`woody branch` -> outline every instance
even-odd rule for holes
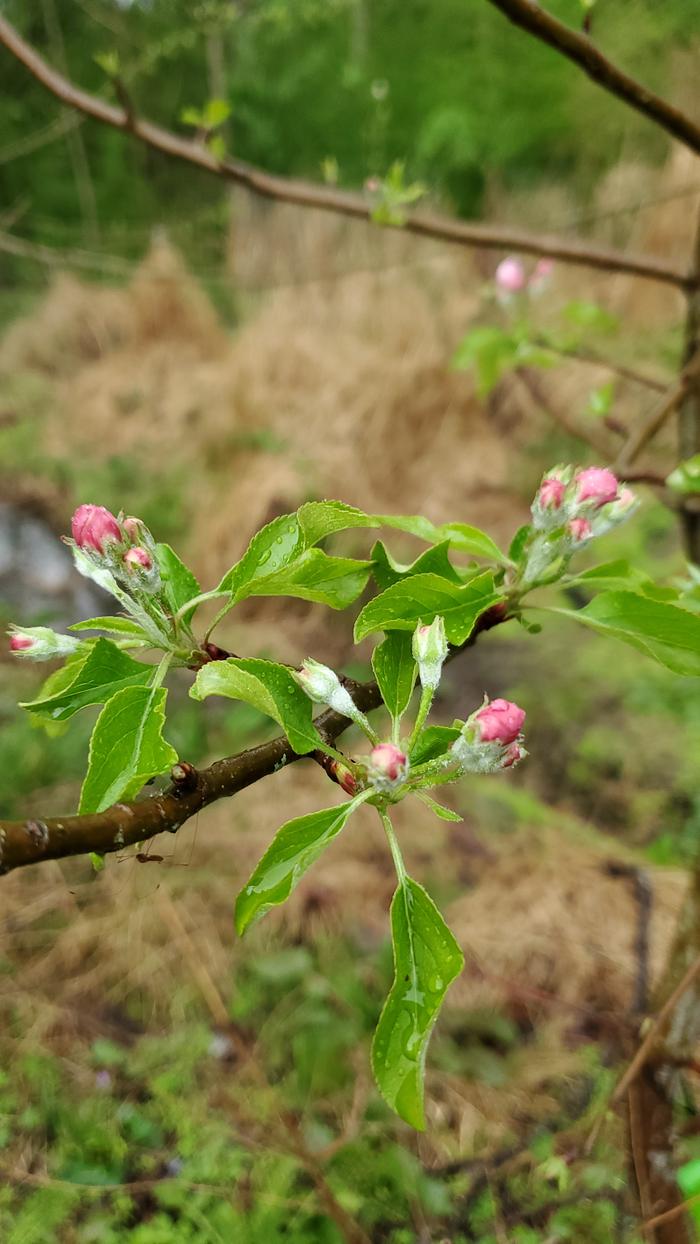
[[[6,19],[0,16],[0,43],[50,92],[63,103],[100,122],[127,133],[166,155],[182,160],[220,178],[243,186],[259,196],[368,221],[372,218],[372,207],[361,194],[269,173],[243,161],[229,157],[219,159],[202,143],[190,140],[135,115],[132,110],[114,105],[100,97],[84,91],[54,69],[15,29]],[[409,233],[458,245],[499,250],[508,249],[527,254],[546,256],[572,264],[607,271],[621,272],[673,285],[681,289],[692,289],[698,281],[696,273],[682,271],[653,256],[630,253],[548,235],[537,235],[511,228],[462,221],[429,213],[415,212],[407,215],[401,227]]]
[[[190,765],[175,765],[171,787],[165,792],[143,800],[116,804],[100,813],[0,822],[0,874],[45,860],[95,853],[102,855],[116,852],[165,832],[175,833],[191,817],[214,802],[233,795],[287,765],[305,758],[293,751],[286,736],[282,735],[266,743],[220,760],[201,770],[194,770]],[[358,682],[346,679],[346,685],[357,707],[364,713],[371,712],[383,703],[376,681]],[[475,643],[479,635],[509,619],[497,605],[479,618],[470,637],[461,645],[451,650],[447,659],[453,659]],[[329,709],[316,718],[316,727],[327,743],[334,743],[352,723],[347,718]],[[323,759],[314,753],[306,759]]]

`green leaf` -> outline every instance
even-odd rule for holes
[[[681,463],[666,479],[666,484],[673,491],[680,495],[695,495],[700,493],[700,454],[697,454]]]
[[[460,814],[441,804],[432,798],[423,791],[418,790],[416,793],[418,798],[437,816],[443,820],[451,822],[462,822],[463,818]]]
[[[169,545],[164,543],[157,545],[156,549],[158,564],[165,592],[172,611],[176,613],[191,600],[201,594],[201,587],[193,572],[185,565]]]
[[[178,760],[177,751],[162,738],[167,689],[130,686],[119,691],[106,704],[97,720],[91,739],[88,771],[82,788],[79,811],[83,813],[103,811],[121,799],[127,799],[136,794],[149,779],[168,770]]]
[[[451,359],[452,367],[459,370],[475,369],[477,380],[477,392],[480,397],[486,397],[499,381],[506,370],[516,365],[519,343],[516,335],[492,326],[483,326],[472,330],[462,341]]]
[[[286,514],[274,519],[255,534],[243,556],[222,579],[217,590],[221,592],[229,591],[235,601],[253,593],[246,588],[259,579],[276,572],[293,560],[304,548],[304,539],[296,515]]]
[[[610,411],[612,407],[615,395],[616,383],[614,379],[607,383],[593,390],[589,393],[587,406],[585,413],[593,416],[599,418],[606,416]]]
[[[594,629],[628,643],[676,673],[700,677],[700,617],[676,605],[659,601],[628,591],[602,593],[580,611],[560,609],[554,611]]]
[[[450,542],[446,540],[426,550],[411,564],[398,563],[392,556],[381,541],[377,541],[372,550],[372,573],[379,587],[383,590],[402,579],[421,573],[432,573],[456,583],[462,582],[460,576],[448,558]]]
[[[650,577],[632,565],[625,559],[618,559],[589,568],[571,579],[567,578],[566,586],[578,586],[603,591],[615,589],[627,590],[634,588],[642,591],[648,586],[654,587]]]
[[[117,78],[120,73],[120,59],[117,50],[109,50],[96,53],[93,58],[95,62],[109,78]]]
[[[190,691],[194,699],[201,700],[210,695],[219,695],[244,701],[279,723],[285,732],[294,751],[302,755],[321,746],[322,740],[312,721],[312,703],[287,668],[273,662],[260,659],[231,658],[224,661],[211,662],[202,667]]]
[[[413,766],[421,764],[444,755],[461,732],[459,727],[429,726],[421,732],[410,758]]]
[[[104,631],[120,638],[132,638],[151,645],[151,640],[146,632],[135,620],[117,615],[109,615],[85,620],[71,625],[68,629],[79,633],[96,630]]]
[[[619,327],[619,318],[595,303],[582,300],[573,300],[567,304],[564,310],[564,315],[572,324],[585,331],[599,332],[603,334],[608,334],[617,331]]]
[[[387,1102],[407,1123],[419,1130],[424,1129],[424,1067],[428,1042],[448,987],[460,973],[464,964],[462,951],[431,898],[419,884],[407,877],[398,886],[391,904],[391,921],[394,958],[394,982],[380,1017],[372,1045],[372,1066],[379,1089]]]
[[[185,124],[198,127],[203,127],[204,121],[204,113],[194,106],[185,106],[180,113],[180,120]]]
[[[494,588],[493,576],[489,573],[482,573],[465,584],[457,585],[432,574],[421,574],[396,583],[367,604],[360,613],[355,623],[355,639],[357,643],[372,632],[380,630],[413,630],[420,619],[427,625],[440,613],[444,618],[447,637],[450,643],[459,645],[469,637],[480,615],[500,599]]]
[[[372,791],[365,791],[346,803],[291,820],[281,827],[244,888],[238,895],[235,910],[235,923],[238,934],[242,935],[252,922],[264,915],[271,907],[281,904],[286,900],[308,869],[343,828],[351,814],[371,795]]]
[[[524,551],[533,527],[529,524],[525,524],[518,529],[511,542],[508,553],[509,559],[518,565],[523,557]]]
[[[374,651],[372,657],[372,667],[385,704],[393,719],[399,719],[408,707],[414,688],[417,672],[417,667],[412,655],[412,634],[401,631],[395,631],[390,633]]]
[[[376,527],[380,524],[377,518],[342,502],[332,500],[309,502],[301,506],[297,512],[297,516],[306,547],[311,547],[331,534],[352,528]]]
[[[235,596],[236,601],[252,595],[290,596],[323,604],[335,609],[343,609],[354,602],[364,589],[371,569],[371,562],[347,558],[331,557],[318,548],[312,548],[302,553],[299,557],[273,574],[256,578]]]
[[[227,101],[219,98],[213,98],[208,101],[205,106],[202,114],[204,126],[209,129],[216,128],[225,122],[231,115],[231,107]]]
[[[153,676],[154,667],[138,662],[117,648],[110,640],[100,637],[91,648],[87,659],[81,664],[71,664],[68,668],[76,675],[69,681],[53,685],[49,695],[21,705],[29,711],[54,720],[65,720],[81,709],[91,705],[104,704],[116,693],[124,688],[146,685]]]
[[[448,540],[454,549],[464,553],[500,563],[507,563],[508,559],[489,536],[478,528],[465,524],[456,522],[436,525],[423,516],[377,515],[382,525],[404,531],[433,544]]]

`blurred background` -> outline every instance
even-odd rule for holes
[[[280,822],[329,801],[328,780],[312,765],[277,774],[145,848],[157,861],[124,852],[95,875],[88,860],[48,863],[2,879],[0,891],[0,1235],[10,1244],[218,1242],[320,1244],[641,1240],[630,1207],[625,1150],[613,1120],[588,1160],[578,1144],[610,1088],[647,973],[661,973],[700,827],[698,689],[628,650],[550,622],[541,636],[501,627],[448,669],[436,719],[467,715],[487,693],[514,698],[527,709],[529,761],[514,773],[449,788],[460,825],[401,808],[397,820],[409,866],[430,887],[465,950],[467,969],[450,994],[428,1057],[428,1132],[416,1137],[383,1106],[369,1077],[369,1039],[392,973],[386,926],[392,867],[370,816],[362,812],[281,912],[239,944],[232,927],[233,896]],[[495,298],[496,252],[460,249],[371,225],[255,199],[61,107],[3,50],[0,57],[0,621],[64,626],[97,610],[59,539],[81,501],[138,514],[189,561],[206,587],[215,584],[261,524],[313,497],[336,497],[369,510],[475,523],[506,543],[523,521],[544,468],[616,455],[615,421],[628,428],[654,405],[654,393],[602,364],[567,359],[554,369],[507,372],[487,386],[452,362],[461,341],[479,325],[504,324],[516,313]],[[114,64],[138,113],[192,136],[211,125],[223,149],[272,171],[359,188],[403,160],[406,184],[422,183],[429,209],[650,252],[670,263],[687,265],[700,198],[699,163],[479,0],[45,0],[29,5],[5,0],[0,9],[54,66],[85,88],[111,97]],[[683,298],[668,285],[556,264],[546,291],[522,310],[534,332],[568,331],[577,346],[671,385],[682,348]],[[42,671],[0,656],[0,817],[74,811],[91,727],[90,711],[51,734],[15,707],[35,693]],[[630,71],[697,117],[700,32],[696,0],[597,0],[594,38]],[[236,651],[297,662],[306,654],[367,677],[370,647],[352,647],[350,619],[302,601],[249,600],[216,636]],[[241,704],[189,701],[181,674],[170,735],[181,756],[197,765],[269,736],[268,724]],[[684,571],[676,518],[644,486],[642,511],[591,558],[626,557],[656,577]],[[674,431],[669,426],[646,463],[658,471],[674,466]],[[581,0],[562,0],[550,8],[580,27]],[[691,1125],[683,1149],[690,1170],[700,1154]],[[367,533],[353,533],[341,546],[364,556]],[[389,545],[408,560],[420,550],[397,535]]]

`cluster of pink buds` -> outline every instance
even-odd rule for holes
[[[551,470],[543,479],[532,505],[532,518],[535,531],[558,536],[555,542],[557,555],[565,554],[577,549],[594,537],[604,534],[628,517],[639,503],[631,490],[620,483],[609,468],[595,466],[577,470],[569,466],[560,466]]]
[[[21,628],[13,625],[10,629],[9,649],[12,654],[21,658],[37,661],[64,658],[73,654],[80,646],[80,641],[73,637],[60,634],[47,627]]]
[[[82,504],[74,513],[71,526],[74,547],[84,555],[76,559],[79,569],[99,581],[106,570],[127,588],[135,587],[148,593],[156,592],[161,584],[157,565],[155,544],[149,530],[139,518],[116,516],[104,507],[90,504]]]
[[[490,773],[509,768],[520,762],[528,754],[523,746],[522,728],[526,714],[517,704],[498,698],[491,701],[486,696],[483,705],[467,719],[459,736],[452,745],[450,757],[458,763],[461,773]]]
[[[529,277],[522,262],[514,256],[510,256],[500,262],[495,273],[496,291],[500,301],[507,305],[517,295],[525,292],[536,296],[542,293],[550,284],[555,262],[548,258],[539,259]]]

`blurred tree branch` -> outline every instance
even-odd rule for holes
[[[203,144],[178,135],[81,89],[47,63],[32,46],[26,42],[6,19],[0,16],[0,42],[48,90],[63,103],[102,123],[130,134],[164,154],[184,161],[209,173],[238,184],[261,196],[368,221],[372,219],[372,207],[362,195],[307,181],[270,174],[248,163],[228,157],[219,159]],[[639,255],[546,235],[537,235],[504,226],[489,226],[426,213],[409,213],[401,227],[410,233],[464,246],[479,246],[487,249],[512,250],[606,271],[622,272],[690,289],[697,280],[696,274],[684,272],[653,256]]]
[[[527,31],[581,68],[587,76],[680,141],[700,155],[700,127],[690,117],[634,79],[608,59],[589,38],[556,19],[533,0],[487,0],[491,5],[501,11],[511,22]]]

